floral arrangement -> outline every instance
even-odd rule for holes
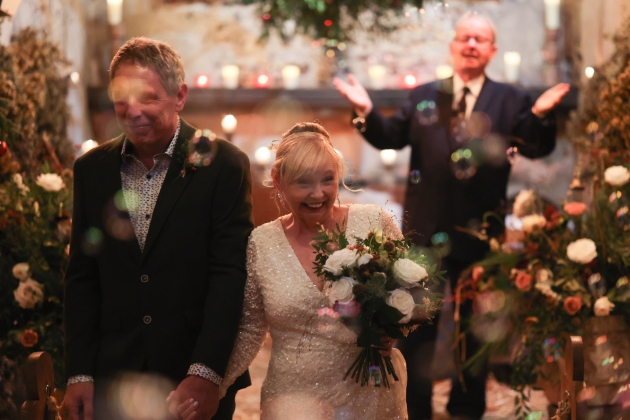
[[[64,389],[62,316],[63,312],[63,270],[65,269],[71,224],[72,186],[72,171],[65,169],[73,163],[75,148],[66,135],[68,113],[65,94],[70,79],[59,74],[67,63],[62,52],[41,33],[29,28],[20,32],[8,46],[0,46],[0,419],[18,419],[18,409],[26,397],[20,368],[31,352],[46,351],[52,355],[57,389]]]
[[[357,345],[363,349],[357,358],[344,375],[344,381],[349,375],[363,386],[369,383],[389,387],[388,374],[398,380],[390,358],[380,355],[382,334],[394,338],[405,337],[422,322],[427,322],[441,306],[441,297],[430,289],[439,281],[443,280],[442,272],[436,272],[436,265],[430,265],[426,257],[410,248],[408,241],[388,238],[380,229],[371,230],[366,238],[357,238],[352,246],[338,224],[334,231],[322,229],[312,243],[316,251],[315,269],[318,276],[323,276],[326,282],[323,290],[329,301],[334,315],[358,333]]]
[[[271,28],[285,38],[292,36],[294,32],[301,32],[316,39],[325,38],[341,41],[351,40],[351,34],[355,27],[359,26],[370,32],[382,33],[391,31],[399,27],[399,23],[392,19],[392,12],[403,13],[405,5],[422,8],[424,0],[340,0],[334,1],[318,0],[238,0],[242,3],[247,4],[257,3],[264,25],[263,37],[268,37]],[[369,12],[369,18],[363,19],[356,17]]]
[[[521,191],[515,200],[512,215],[522,222],[521,230],[508,230],[502,238],[488,238],[492,250],[489,256],[472,267],[460,293],[461,298],[474,300],[474,314],[468,325],[468,333],[477,335],[485,344],[482,350],[468,359],[465,367],[474,369],[476,362],[484,360],[488,353],[510,353],[512,369],[511,386],[521,393],[517,398],[518,407],[516,414],[523,417],[528,413],[526,385],[535,385],[544,365],[554,361],[562,355],[565,339],[570,335],[582,335],[586,321],[592,317],[602,317],[617,313],[630,319],[630,236],[626,234],[630,228],[630,215],[626,198],[630,192],[628,165],[628,154],[622,161],[609,161],[601,180],[596,178],[593,187],[595,198],[592,208],[580,201],[567,201],[560,210],[550,204],[546,204],[531,190]],[[576,188],[571,198],[579,198],[581,188]]]

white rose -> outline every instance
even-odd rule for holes
[[[393,267],[394,275],[398,278],[402,280],[406,283],[414,284],[427,277],[427,272],[425,268],[414,262],[410,260],[405,258],[401,258],[395,262]]]
[[[347,302],[354,299],[353,288],[357,282],[353,279],[349,277],[342,277],[337,281],[333,282],[329,290],[328,294],[328,298],[331,305],[333,305],[336,301],[343,302]]]
[[[530,233],[537,229],[542,229],[546,225],[547,221],[545,217],[541,215],[536,214],[525,216],[522,220],[522,230],[525,232]]]
[[[22,309],[33,309],[37,303],[42,301],[44,296],[43,291],[43,285],[30,278],[24,281],[20,281],[18,288],[14,292],[14,298]]]
[[[17,185],[23,195],[27,194],[30,190],[29,186],[24,185],[23,180],[21,174],[15,173],[12,177],[13,182]]]
[[[585,264],[589,263],[598,255],[596,249],[596,245],[591,239],[583,238],[575,241],[571,243],[567,246],[567,257],[571,260],[578,263]]]
[[[520,191],[516,197],[513,206],[513,216],[520,218],[532,213],[535,209],[536,203],[536,196],[532,189]]]
[[[413,311],[415,307],[415,303],[412,296],[408,291],[400,289],[396,289],[388,293],[389,295],[386,301],[387,304],[399,310],[404,316],[399,321],[399,323],[406,323],[410,321]]]
[[[595,301],[593,309],[594,309],[594,314],[599,317],[604,316],[608,316],[612,309],[616,306],[611,302],[610,302],[607,296],[604,296],[599,298]]]
[[[604,178],[606,182],[613,186],[617,186],[617,187],[625,185],[630,179],[630,172],[625,167],[621,166],[611,166],[605,170],[604,174]]]
[[[60,190],[65,187],[65,185],[62,179],[59,175],[52,173],[42,174],[37,177],[36,184],[40,186],[45,190],[51,192],[61,191]]]
[[[30,267],[28,263],[19,263],[14,266],[12,270],[13,276],[21,281],[26,281],[29,277],[30,271]]]
[[[541,292],[545,296],[554,300],[558,303],[561,299],[561,297],[558,293],[554,292],[551,288],[551,285],[548,283],[536,283],[534,288]]]
[[[336,251],[328,257],[323,269],[335,275],[342,275],[342,267],[353,267],[355,264],[358,256],[356,250],[351,250],[345,247],[344,249]]]
[[[369,261],[373,259],[373,255],[369,253],[365,253],[361,255],[360,255],[356,262],[356,266],[359,267],[363,265],[368,263]]]
[[[548,269],[543,269],[545,268],[538,270],[535,276],[537,284],[541,284],[550,285],[552,284],[553,277],[553,273]]]

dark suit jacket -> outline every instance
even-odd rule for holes
[[[122,370],[138,371],[144,368],[164,375],[178,382],[184,378],[191,363],[203,363],[220,375],[224,375],[236,336],[240,319],[246,274],[246,249],[248,236],[253,228],[250,167],[247,156],[229,142],[217,139],[217,150],[213,163],[181,176],[184,142],[193,137],[195,129],[182,121],[180,135],[156,204],[143,253],[139,246],[121,197],[121,151],[123,135],[90,151],[75,162],[74,209],[70,257],[65,280],[65,365],[67,377],[79,374],[106,377]],[[240,380],[240,388],[249,384],[249,376]]]
[[[510,166],[506,158],[497,163],[484,162],[484,154],[478,152],[494,138],[490,135],[472,141],[465,146],[457,142],[450,133],[450,124],[452,116],[452,79],[446,79],[419,86],[412,90],[406,104],[390,118],[384,117],[375,109],[366,118],[366,131],[362,134],[375,147],[381,149],[391,148],[398,149],[412,145],[410,170],[420,170],[421,181],[415,184],[408,181],[405,202],[405,232],[414,231],[412,238],[419,245],[430,245],[433,233],[446,232],[450,237],[452,249],[451,258],[466,263],[481,259],[487,250],[485,243],[468,234],[455,230],[454,226],[468,227],[481,220],[485,212],[497,210],[505,199]],[[498,153],[504,154],[508,146],[517,146],[520,153],[531,158],[543,156],[550,153],[555,147],[556,128],[553,116],[541,119],[531,113],[532,102],[527,93],[513,86],[495,82],[487,78],[472,111],[488,114],[491,124],[490,133],[500,136],[505,141]],[[478,165],[475,175],[468,179],[457,179],[451,167],[451,155],[457,148],[469,147],[477,157]],[[434,101],[437,111],[437,119],[427,124],[427,118],[422,119],[417,105],[424,101]]]

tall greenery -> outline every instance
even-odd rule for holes
[[[66,136],[68,113],[66,102],[67,80],[59,73],[67,64],[61,51],[42,34],[32,29],[25,29],[14,38],[9,46],[0,46],[0,142],[0,203],[0,418],[7,419],[17,418],[17,409],[24,396],[19,384],[18,368],[33,351],[48,351],[53,358],[57,387],[63,388],[63,273],[66,263],[70,226],[72,179],[73,146]]]

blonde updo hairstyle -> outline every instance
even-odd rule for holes
[[[341,157],[336,151],[330,139],[328,132],[319,124],[315,122],[304,122],[296,124],[284,134],[278,144],[274,146],[276,153],[276,157],[271,169],[271,186],[287,185],[316,168],[320,168],[330,162],[337,168],[337,173],[345,188],[348,188],[344,181],[347,166]]]

